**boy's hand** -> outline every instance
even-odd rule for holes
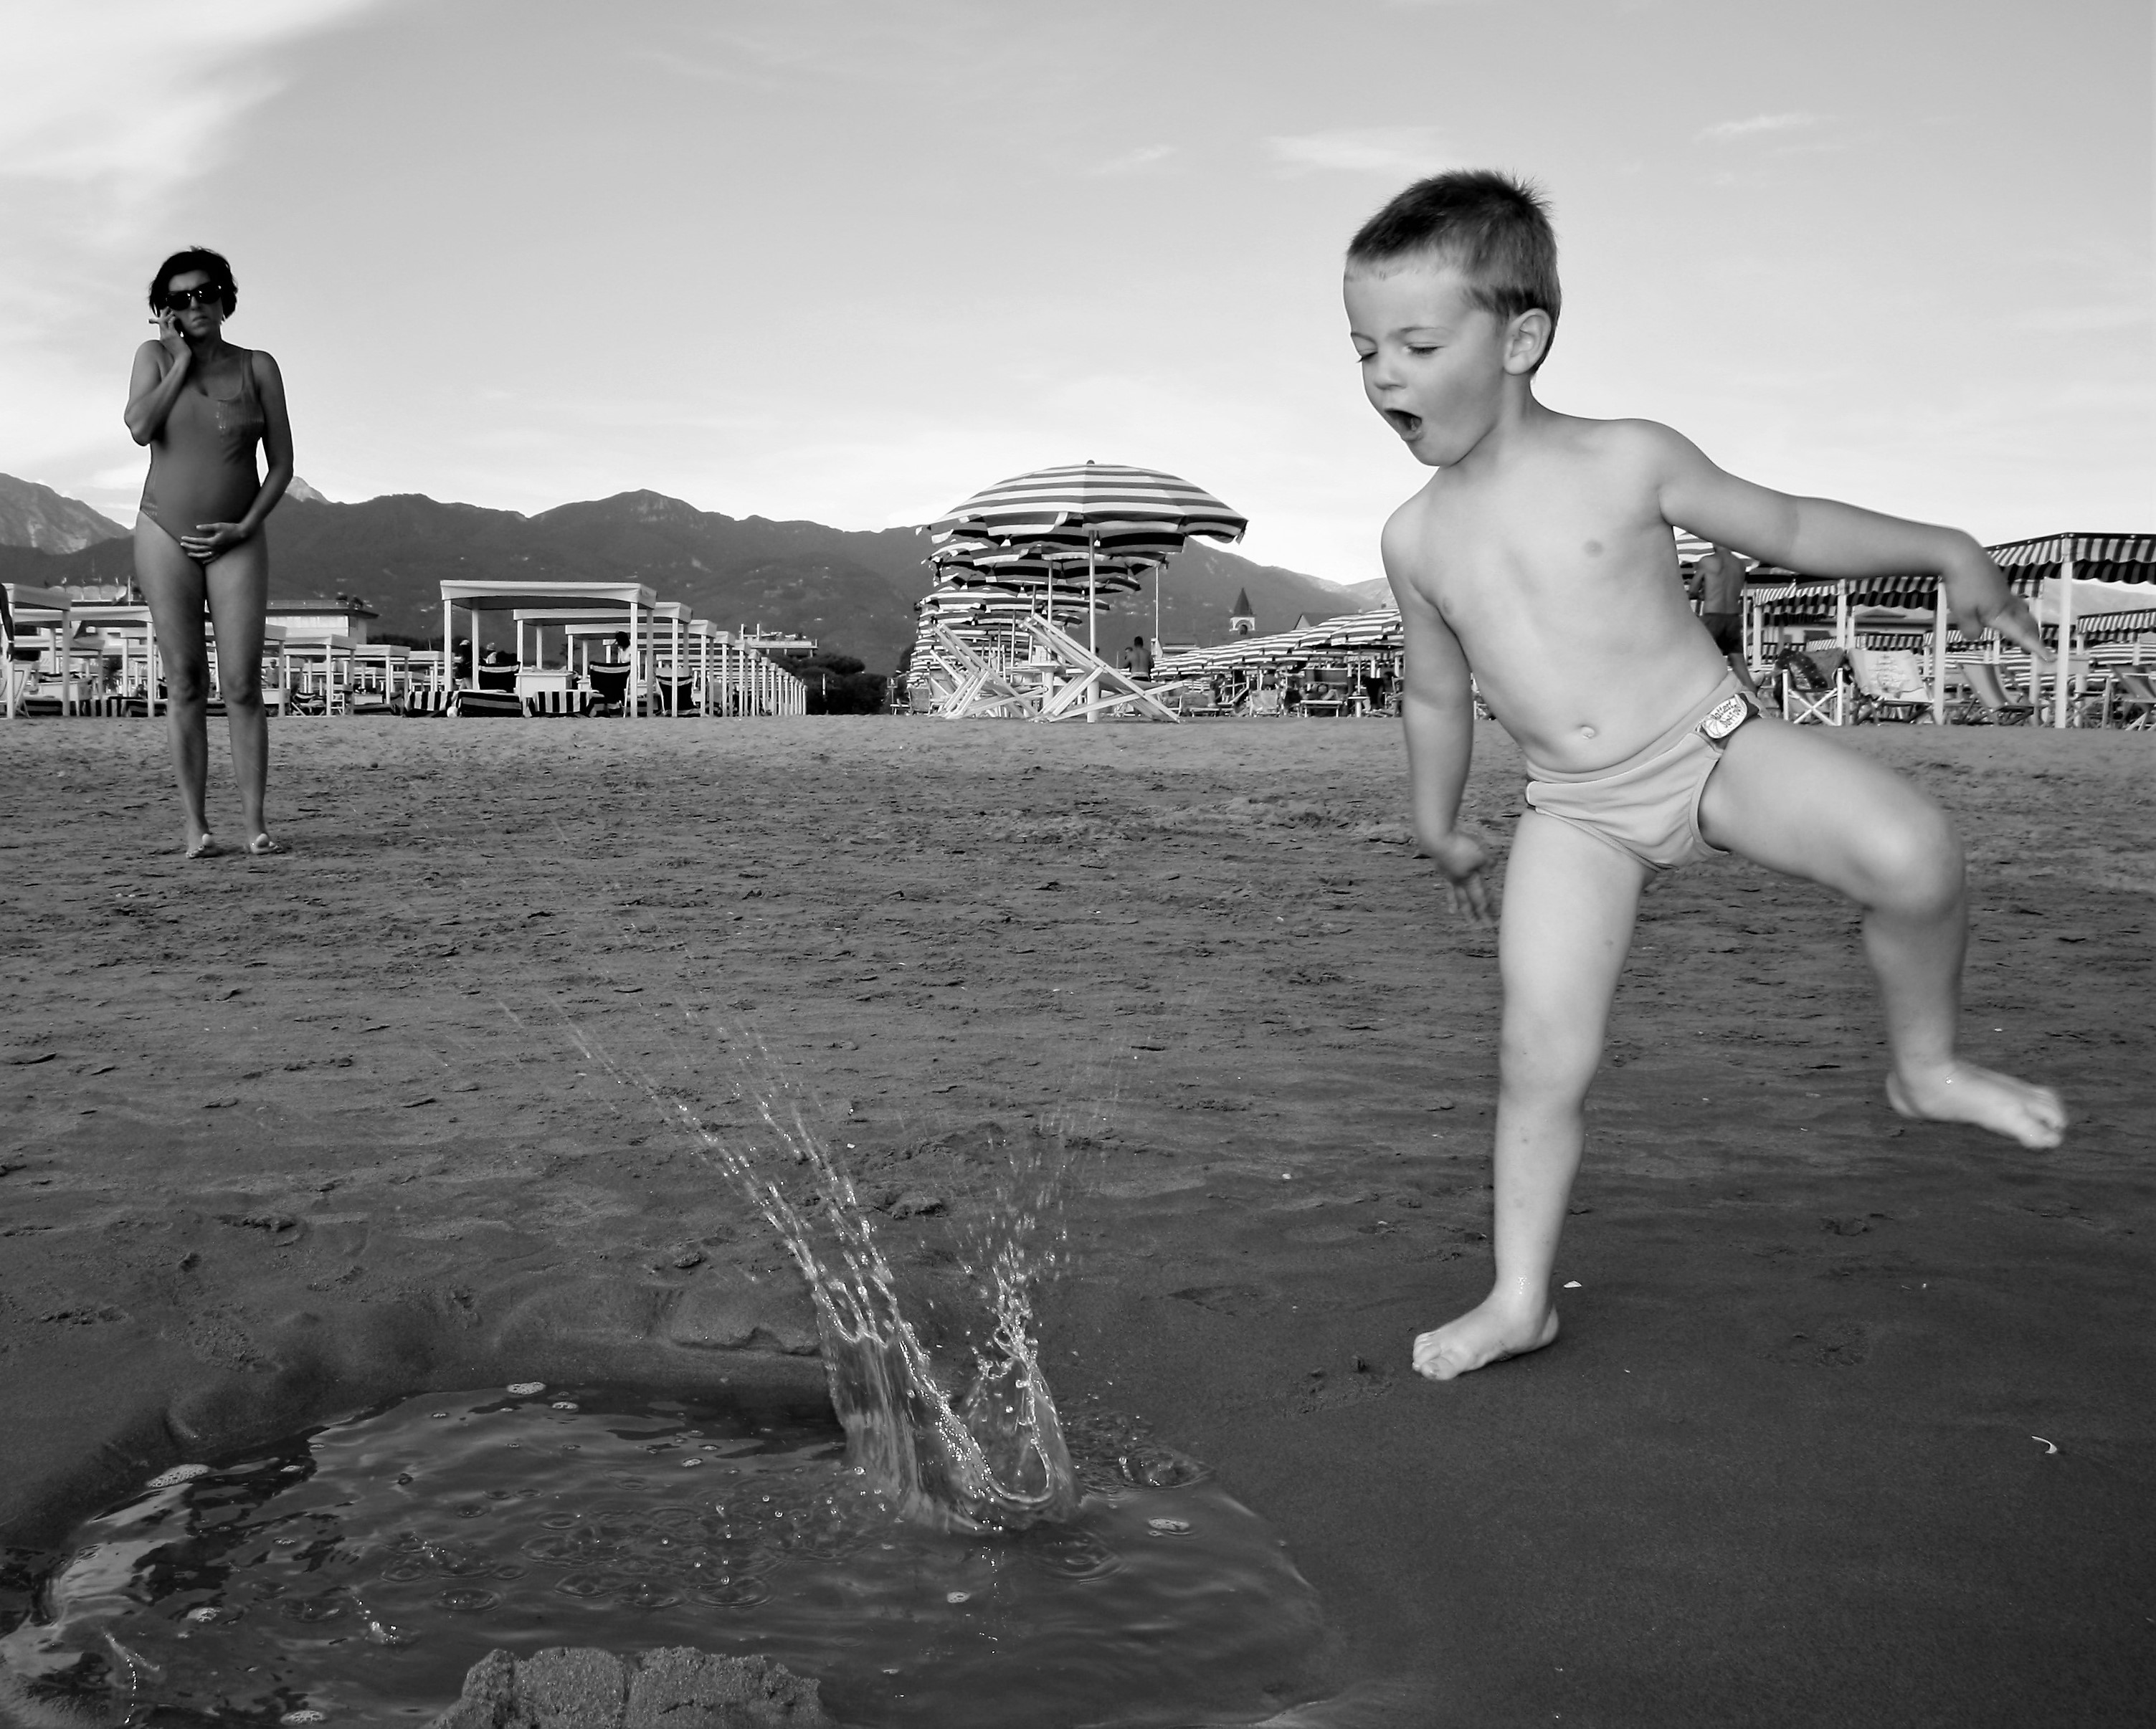
[[[1440,837],[1423,841],[1423,850],[1435,861],[1445,880],[1450,909],[1476,924],[1488,926],[1496,921],[1489,883],[1486,873],[1491,861],[1490,851],[1480,837],[1467,830],[1455,828]]]

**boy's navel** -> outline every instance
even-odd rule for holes
[[[1589,539],[1584,544],[1584,552],[1589,556],[1599,556],[1604,551],[1603,542],[1594,539]]]

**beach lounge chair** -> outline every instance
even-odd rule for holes
[[[1303,695],[1300,711],[1307,717],[1323,714],[1335,718],[1352,712],[1356,705],[1355,680],[1353,672],[1345,668],[1323,668],[1313,670]]]
[[[1038,653],[1051,657],[1071,677],[1043,700],[1036,718],[1045,722],[1109,716],[1179,724],[1179,717],[1157,694],[1096,655],[1047,618],[1029,613],[1023,623]]]
[[[2122,666],[2112,670],[2104,694],[2104,725],[2110,726],[2114,712],[2123,717],[2119,722],[2124,730],[2156,731],[2156,687],[2147,675]]]
[[[1974,660],[1964,663],[1961,670],[1969,695],[1952,717],[1962,724],[1990,724],[2006,726],[2026,723],[2034,711],[2033,704],[2010,698],[2005,689],[1998,667],[1988,662]]]
[[[959,638],[947,625],[937,623],[933,628],[928,648],[942,679],[931,681],[948,687],[941,698],[940,713],[943,718],[1038,718],[1042,706],[1045,686],[1057,669],[1050,659],[1019,669],[1006,670]]]
[[[632,668],[627,664],[612,666],[593,662],[585,669],[593,695],[592,713],[596,716],[620,716],[624,711]]]
[[[1932,690],[1912,651],[1906,649],[1880,650],[1854,647],[1848,651],[1850,668],[1857,697],[1856,720],[1859,724],[1884,721],[1912,723],[1929,719],[1933,706]]]
[[[1250,692],[1244,711],[1246,717],[1281,717],[1286,712],[1285,693],[1281,685],[1264,680]]]

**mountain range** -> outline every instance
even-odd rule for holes
[[[894,668],[914,634],[912,605],[931,587],[927,536],[907,528],[850,531],[810,522],[732,518],[648,490],[562,505],[533,516],[402,494],[346,505],[288,494],[271,518],[273,598],[359,596],[379,614],[372,632],[427,639],[442,628],[438,582],[445,578],[509,581],[639,580],[728,629],[745,624],[799,633],[880,670]],[[1194,542],[1167,566],[1162,583],[1161,638],[1168,642],[1215,643],[1227,639],[1229,612],[1245,591],[1262,634],[1360,609],[1356,594],[1304,573],[1254,562],[1206,541]],[[54,542],[62,518],[49,506],[23,531],[0,516],[0,577],[34,586],[121,582],[132,567],[128,531],[59,494],[0,477],[0,486],[25,490],[95,518],[110,534],[62,548]],[[1123,597],[1098,627],[1104,645],[1152,633],[1151,584],[1144,595]]]
[[[129,538],[129,531],[92,507],[41,485],[0,474],[0,546],[20,546],[56,554],[71,553],[102,541]]]

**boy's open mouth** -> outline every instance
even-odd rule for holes
[[[1395,409],[1386,409],[1382,411],[1383,417],[1403,438],[1411,439],[1419,432],[1422,424],[1422,417],[1405,411]]]

